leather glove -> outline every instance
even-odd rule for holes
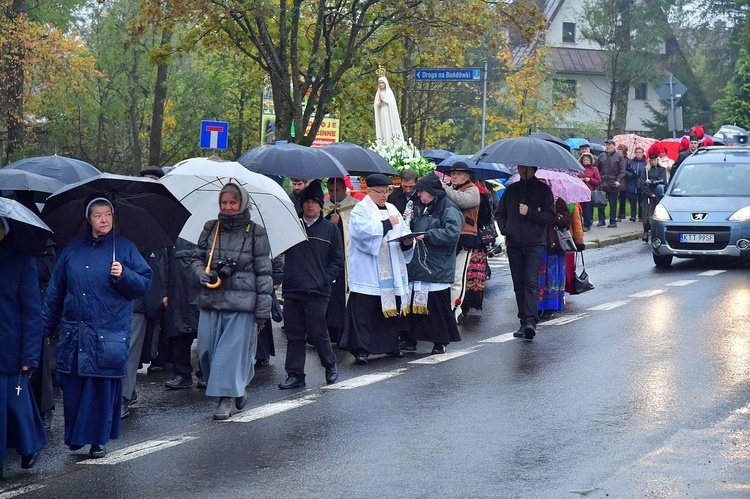
[[[203,272],[199,277],[199,282],[203,285],[209,284],[211,282],[212,278],[212,277],[209,273]]]
[[[585,244],[583,243],[576,243],[576,248],[578,252],[581,252],[585,250]]]

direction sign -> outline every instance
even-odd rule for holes
[[[482,76],[483,70],[480,68],[445,68],[437,69],[419,68],[415,70],[415,81],[482,81]]]
[[[667,79],[656,91],[658,96],[668,102],[673,99],[675,103],[686,93],[687,87],[671,74]]]
[[[206,149],[215,149],[226,150],[228,147],[228,122],[213,121],[201,120],[200,147]]]

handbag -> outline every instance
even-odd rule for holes
[[[591,191],[591,200],[594,205],[603,206],[607,205],[608,199],[607,201],[607,196],[605,192],[599,189]]]
[[[481,240],[484,245],[489,245],[494,243],[497,237],[497,233],[493,225],[488,225],[479,230],[479,236]]]
[[[558,246],[560,250],[569,253],[575,253],[577,249],[571,233],[569,229],[563,229],[555,228],[555,231],[558,242]]]
[[[283,310],[279,302],[275,292],[272,294],[272,298],[271,317],[274,322],[282,322],[283,318]]]
[[[575,292],[570,294],[580,294],[591,290],[595,288],[588,275],[585,268],[585,264],[583,256],[583,253],[580,253],[581,259],[581,270],[580,274],[576,271],[573,273],[574,285],[573,287]]]

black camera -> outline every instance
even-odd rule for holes
[[[225,280],[229,278],[232,274],[237,263],[230,258],[227,258],[218,262],[217,261],[216,273],[220,279]]]

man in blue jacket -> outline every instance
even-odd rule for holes
[[[333,352],[325,318],[333,282],[343,267],[344,257],[340,233],[337,226],[322,216],[324,201],[321,183],[316,180],[308,185],[300,194],[302,209],[302,221],[306,228],[308,240],[297,244],[286,252],[283,279],[284,316],[285,332],[288,340],[285,367],[288,376],[286,380],[278,385],[280,389],[291,389],[305,386],[306,337],[315,347],[325,371],[326,383],[331,384],[338,380],[337,359]]]

